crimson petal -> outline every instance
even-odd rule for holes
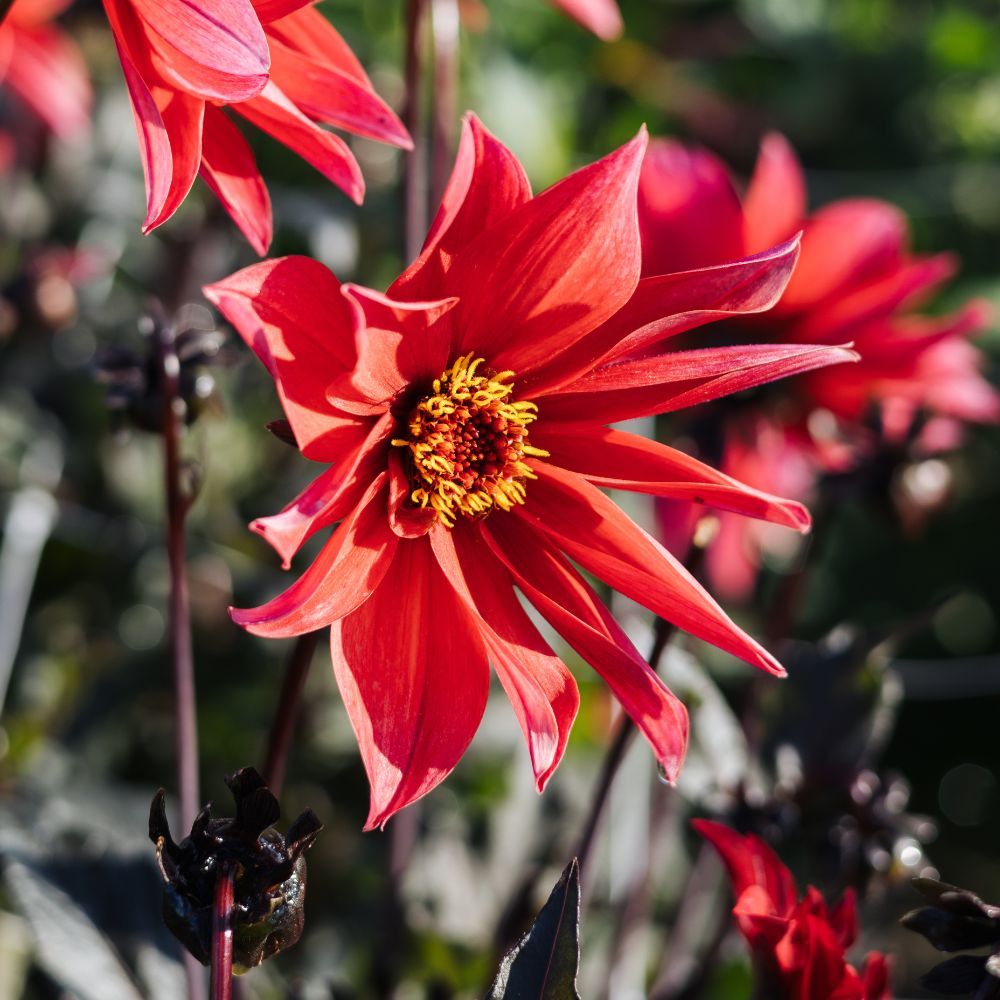
[[[433,551],[446,576],[470,612],[478,621],[480,632],[501,683],[511,702],[528,746],[537,788],[540,793],[561,760],[579,705],[579,693],[572,675],[546,643],[521,606],[514,593],[511,580],[505,568],[488,549],[477,527],[460,526],[451,531],[439,529],[431,532],[430,539]]]
[[[554,0],[557,6],[561,7],[567,14],[603,40],[613,40],[621,34],[623,27],[621,15],[615,0]]]
[[[547,545],[544,539],[511,517],[495,517],[482,530],[487,542],[512,574],[518,586],[531,603],[579,655],[601,675],[619,702],[650,744],[668,780],[675,781],[687,750],[689,723],[685,708],[641,656],[593,591],[569,563]]]
[[[557,424],[547,421],[532,430],[532,444],[549,452],[553,464],[579,474],[593,484],[607,488],[617,488],[699,503],[784,525],[802,532],[808,531],[810,524],[808,512],[801,504],[754,489],[671,447],[622,431],[594,425]]]
[[[804,176],[796,156],[787,140],[778,133],[770,133],[763,139],[754,172],[743,202],[744,228],[744,242],[748,252],[755,253],[787,238],[800,228],[807,209],[807,197]]]
[[[425,539],[400,543],[379,588],[356,612],[335,623],[330,633],[334,672],[359,745],[371,788],[371,804],[365,830],[383,826],[392,814],[429,792],[452,771],[478,729],[488,696],[489,676],[486,651],[466,608],[445,579]]]
[[[385,577],[399,540],[389,528],[386,514],[387,492],[387,473],[382,473],[371,485],[352,514],[343,520],[306,572],[284,592],[262,606],[252,609],[229,609],[234,622],[253,634],[274,638],[290,637],[316,630],[344,617],[366,602]]]
[[[532,463],[540,479],[531,483],[526,504],[514,510],[516,516],[548,536],[572,559],[626,596],[648,607],[651,611],[688,632],[776,676],[785,676],[784,668],[763,648],[733,622],[688,571],[664,548],[626,516],[605,494],[576,474],[536,460]]]

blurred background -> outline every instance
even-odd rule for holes
[[[9,89],[0,89],[0,415],[0,997],[173,998],[184,988],[176,948],[159,924],[160,889],[146,830],[149,803],[159,786],[174,792],[172,689],[165,634],[167,583],[159,437],[140,426],[158,404],[146,377],[147,342],[139,322],[149,297],[159,297],[184,329],[213,330],[213,317],[197,288],[257,259],[200,183],[170,223],[142,238],[143,188],[130,109],[101,6],[77,1],[59,22],[84,50],[95,90],[89,134],[58,140]],[[798,878],[835,895],[848,883],[862,890],[863,947],[891,951],[898,997],[929,996],[915,980],[937,960],[931,947],[895,924],[918,900],[907,880],[927,871],[1000,902],[997,716],[1000,711],[1000,429],[971,427],[961,448],[932,460],[902,461],[890,485],[838,498],[811,542],[768,560],[752,600],[729,611],[759,635],[794,577],[801,589],[782,656],[793,677],[781,686],[685,637],[672,647],[663,672],[693,711],[692,759],[677,791],[662,785],[647,747],[635,744],[617,780],[584,887],[582,996],[746,998],[751,985],[743,941],[725,932],[729,890],[686,826],[690,815],[722,815],[769,834]],[[625,141],[640,127],[707,145],[746,177],[765,131],[781,130],[802,156],[813,205],[856,194],[889,199],[909,214],[918,251],[955,250],[963,270],[933,306],[943,311],[977,294],[1000,305],[1000,10],[987,0],[621,0],[626,35],[603,44],[540,0],[464,3],[460,100],[520,156],[537,191]],[[320,642],[282,797],[284,824],[309,805],[326,826],[310,855],[306,933],[297,947],[242,980],[245,998],[482,997],[501,953],[544,899],[576,843],[616,714],[603,685],[568,653],[584,698],[565,760],[540,799],[513,715],[499,690],[469,752],[446,783],[379,833],[363,834],[368,784]],[[226,606],[259,604],[286,583],[276,556],[246,523],[283,507],[310,478],[309,464],[264,428],[281,415],[270,378],[232,335],[211,365],[185,373],[195,420],[183,443],[202,485],[188,524],[203,798],[230,810],[223,775],[260,762],[289,644],[252,638],[230,623]],[[275,206],[274,254],[310,253],[345,279],[384,288],[402,268],[401,154],[383,145],[351,139],[369,186],[361,209],[277,143],[248,130]],[[381,0],[339,0],[322,4],[391,104],[402,105],[402,5]],[[613,604],[642,650],[651,642],[651,621],[635,605]],[[997,369],[1000,329],[977,341]],[[635,503],[629,510],[652,524],[652,510]]]

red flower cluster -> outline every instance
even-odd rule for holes
[[[86,69],[80,50],[70,37],[50,22],[68,6],[70,0],[15,0],[0,24],[0,85],[10,89],[52,133],[62,138],[71,138],[87,129],[92,94]]]
[[[118,48],[135,118],[147,188],[147,213],[143,229],[146,233],[167,220],[184,200],[199,171],[256,251],[263,254],[271,241],[272,225],[269,196],[247,142],[221,108],[225,105],[293,150],[359,203],[365,186],[358,166],[345,141],[316,124],[322,122],[409,149],[410,140],[400,121],[374,91],[366,74],[342,38],[322,15],[303,0],[103,0]]]
[[[871,407],[878,407],[885,436],[902,440],[919,410],[932,415],[924,441],[955,443],[957,422],[1000,420],[1000,394],[979,374],[980,355],[966,338],[986,324],[991,312],[983,302],[973,302],[951,317],[915,315],[912,308],[955,272],[955,262],[949,255],[919,256],[909,251],[907,223],[900,211],[884,201],[857,198],[834,202],[807,216],[804,176],[792,150],[780,135],[765,138],[752,180],[741,201],[724,164],[708,152],[661,140],[652,143],[643,168],[639,189],[644,275],[654,275],[710,265],[760,250],[801,230],[802,250],[798,266],[779,302],[765,315],[727,324],[727,339],[762,339],[777,343],[852,343],[862,358],[858,364],[836,373],[816,371],[783,386],[780,400],[726,425],[723,470],[763,489],[805,499],[820,470],[841,468],[868,447],[868,432],[861,422]],[[746,597],[756,576],[758,536],[737,519],[723,518],[720,537],[708,556],[713,583],[730,598]],[[678,531],[675,508],[666,513],[668,535],[690,537],[690,525]]]
[[[778,345],[667,353],[653,349],[665,338],[715,319],[767,309],[782,291],[798,254],[795,240],[753,257],[688,273],[642,280],[636,194],[646,134],[535,197],[515,157],[472,117],[465,121],[457,163],[425,248],[386,294],[344,284],[307,257],[272,260],[248,268],[205,290],[268,367],[303,455],[331,466],[282,512],[253,524],[287,562],[311,534],[340,522],[310,568],[286,591],[258,609],[233,611],[235,621],[256,634],[281,638],[332,625],[332,663],[372,783],[371,828],[426,792],[451,772],[479,725],[487,695],[491,660],[525,733],[539,790],[559,763],[578,704],[577,685],[518,603],[515,586],[606,682],[652,745],[667,775],[677,775],[687,743],[687,712],[642,658],[570,560],[682,628],[775,675],[784,672],[770,655],[735,625],[672,555],[625,516],[600,488],[611,487],[708,504],[805,530],[809,519],[802,507],[746,487],[680,452],[605,424],[674,409],[854,356],[840,348]]]
[[[888,964],[884,955],[874,952],[868,955],[861,975],[843,957],[857,938],[858,929],[855,896],[849,889],[834,907],[828,908],[820,893],[810,885],[801,900],[792,875],[769,846],[754,835],[741,836],[722,824],[697,819],[692,826],[718,851],[727,870],[737,902],[733,911],[739,929],[754,954],[756,973],[765,986],[759,994],[773,1000],[891,1000]]]

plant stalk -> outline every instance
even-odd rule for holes
[[[220,869],[216,883],[213,906],[210,1000],[232,1000],[233,937],[233,928],[235,875],[231,864],[224,864]]]
[[[431,0],[431,25],[434,49],[433,113],[431,143],[431,213],[441,201],[450,175],[454,151],[455,128],[458,116],[460,19],[458,0]]]
[[[289,656],[269,736],[263,772],[264,781],[276,798],[280,798],[291,744],[296,730],[300,706],[305,685],[321,631],[316,631],[298,636]]]
[[[404,183],[404,249],[406,261],[412,261],[418,256],[428,225],[428,185],[426,151],[423,139],[423,123],[424,29],[428,0],[408,0],[406,11],[404,69],[406,99],[403,115],[404,123],[413,141],[413,149],[406,153]]]

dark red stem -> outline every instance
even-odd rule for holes
[[[434,71],[431,176],[431,209],[440,204],[451,170],[454,151],[454,137],[458,111],[460,17],[458,0],[431,0],[431,20],[434,49]]]
[[[228,864],[223,864],[218,874],[213,903],[213,911],[210,1000],[232,1000],[233,937],[234,893],[235,883],[234,869]]]
[[[404,123],[411,136],[414,146],[405,156],[404,197],[404,247],[407,263],[418,256],[428,225],[427,165],[423,137],[423,99],[424,23],[428,0],[408,0],[406,14],[404,68],[406,99],[403,113]]]
[[[289,656],[269,736],[263,773],[263,779],[275,797],[280,797],[286,770],[288,756],[296,729],[302,696],[310,667],[321,632],[317,631],[298,636]]]

